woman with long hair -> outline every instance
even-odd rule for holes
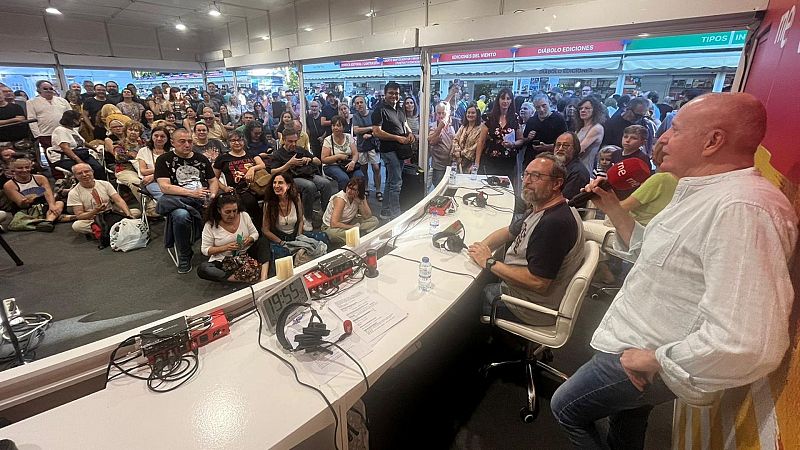
[[[507,176],[511,179],[514,179],[517,149],[523,145],[524,141],[519,124],[519,118],[513,109],[513,94],[510,88],[502,88],[496,97],[491,110],[487,115],[481,128],[481,134],[476,152],[476,163],[484,174]]]
[[[235,128],[234,121],[232,117],[229,113],[226,105],[221,105],[219,109],[219,116],[218,120],[222,125],[225,130],[229,132]]]
[[[412,149],[414,156],[412,156],[412,160],[416,160],[418,158],[419,146],[420,116],[416,101],[413,97],[407,96],[403,101],[403,109],[410,129],[415,138],[412,144]]]
[[[201,264],[198,268],[198,277],[208,280],[251,283],[266,279],[269,262],[269,257],[266,251],[259,251],[262,245],[258,245],[259,233],[248,213],[241,210],[236,193],[221,193],[212,199],[206,210],[206,219],[202,234],[201,251],[204,255],[209,256],[209,261]]]
[[[322,229],[326,234],[335,248],[344,245],[346,241],[346,233],[349,228],[359,227],[359,234],[363,236],[378,227],[379,221],[372,213],[366,197],[366,180],[361,176],[350,179],[343,189],[332,197],[323,215],[323,222]]]
[[[142,121],[143,129],[142,138],[146,140],[150,139],[151,133],[156,121],[154,112],[146,108],[142,114]]]
[[[475,163],[475,156],[477,151],[478,143],[481,137],[481,133],[482,125],[480,112],[476,104],[472,103],[466,109],[462,124],[458,130],[454,138],[452,151],[453,157],[457,162],[461,173],[469,173]]]
[[[191,106],[187,106],[185,113],[185,117],[182,122],[183,128],[187,130],[194,130],[194,127],[197,122],[198,118],[197,113]]]
[[[171,111],[171,105],[165,97],[165,95],[161,88],[157,86],[152,89],[152,99],[148,101],[148,106],[151,111],[153,111],[156,120],[163,119],[164,115],[167,111]]]
[[[596,166],[597,153],[604,137],[604,131],[603,124],[607,117],[607,110],[605,106],[598,101],[596,97],[590,95],[581,99],[578,105],[578,115],[576,123],[577,127],[577,135],[580,141],[580,147],[582,150],[579,155],[575,155],[587,169],[590,174]]]
[[[277,146],[282,146],[284,143],[282,133],[285,128],[290,127],[296,130],[300,130],[300,133],[296,146],[310,150],[310,143],[308,134],[303,129],[302,124],[298,118],[294,116],[293,112],[290,110],[286,110],[281,115],[280,120],[276,128],[276,133],[275,137],[278,142]]]
[[[257,121],[261,122],[263,124],[268,123],[264,106],[261,102],[258,101],[253,104],[253,113]]]
[[[344,119],[344,133],[348,134],[352,134],[352,117],[350,107],[348,104],[343,101],[339,104],[338,111],[338,115]]]
[[[171,145],[170,136],[164,126],[154,127],[151,131],[151,136],[146,145],[140,148],[136,156],[136,163],[138,164],[139,174],[142,179],[142,183],[147,191],[157,200],[163,195],[157,182],[154,177],[155,167],[155,161],[162,155],[171,149]]]
[[[182,120],[185,115],[185,111],[187,106],[188,106],[186,101],[181,95],[181,90],[177,87],[171,87],[169,91],[169,96],[168,100],[170,104],[171,111],[175,114],[176,120],[178,123]]]
[[[262,159],[267,158],[272,151],[272,146],[268,140],[264,131],[264,127],[259,121],[253,121],[245,126],[244,133],[247,153],[252,156],[260,156]]]
[[[560,106],[559,110],[563,111],[564,116],[568,131],[576,131],[579,129],[577,125],[578,114],[577,107],[580,100],[577,98],[571,97],[573,98],[561,99],[559,103],[564,102]]]
[[[225,183],[221,188],[224,192],[237,193],[241,204],[250,215],[257,228],[261,229],[262,213],[256,196],[249,188],[250,184],[254,182],[256,171],[266,169],[265,164],[260,156],[251,156],[246,152],[244,131],[233,130],[229,139],[230,151],[219,156],[213,164],[214,173],[217,178],[224,177]]]
[[[207,157],[212,164],[225,150],[225,146],[220,140],[209,138],[209,129],[205,122],[199,120],[195,125],[194,130],[194,134],[192,150],[194,152],[200,153]]]

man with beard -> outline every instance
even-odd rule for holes
[[[523,176],[523,198],[529,208],[526,215],[509,226],[496,230],[484,239],[469,246],[469,255],[479,266],[488,270],[499,278],[501,282],[488,284],[483,291],[482,315],[491,315],[492,301],[503,293],[557,310],[572,277],[582,263],[584,241],[580,216],[575,209],[568,206],[561,192],[567,173],[563,163],[552,153],[541,153],[527,166]],[[552,325],[555,321],[554,317],[500,302],[497,308],[497,317],[540,326]],[[509,245],[502,261],[493,259],[493,250]]]
[[[579,193],[588,183],[590,179],[590,175],[586,168],[575,155],[580,153],[580,141],[576,133],[571,132],[565,132],[558,136],[554,145],[554,152],[555,156],[565,167],[567,173],[563,184],[562,193],[563,197],[569,200]],[[574,205],[579,208],[585,207],[585,203]]]

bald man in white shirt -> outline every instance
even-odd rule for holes
[[[643,448],[649,410],[655,405],[679,397],[691,404],[710,404],[718,392],[757,381],[777,368],[789,345],[789,317],[794,296],[787,266],[797,241],[797,219],[789,200],[754,168],[754,154],[766,131],[766,111],[760,101],[748,93],[703,95],[685,105],[675,117],[671,128],[659,138],[665,154],[660,170],[674,174],[680,180],[671,203],[644,228],[622,209],[614,194],[598,188],[599,179],[586,186],[598,195],[594,200],[616,226],[617,246],[639,256],[621,289],[590,341],[597,354],[554,393],[550,408],[576,448]],[[609,432],[604,443],[594,423],[600,418],[609,417]]]

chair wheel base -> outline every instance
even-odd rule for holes
[[[523,422],[528,424],[533,423],[537,416],[539,412],[538,403],[537,403],[532,411],[528,407],[524,407],[520,409],[520,418]]]

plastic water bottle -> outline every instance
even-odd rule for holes
[[[431,281],[432,269],[431,264],[428,257],[423,257],[419,265],[418,287],[421,292],[427,292],[431,290],[432,285]]]
[[[477,180],[478,171],[478,167],[477,164],[473,164],[471,169],[470,176],[470,180]]]
[[[435,211],[431,211],[431,214],[429,224],[430,235],[434,235],[439,232],[438,231],[439,227],[439,223],[438,212],[434,210]]]
[[[451,186],[455,186],[457,182],[456,183],[457,166],[457,162],[453,161],[451,166],[451,170],[449,179],[449,183]]]

